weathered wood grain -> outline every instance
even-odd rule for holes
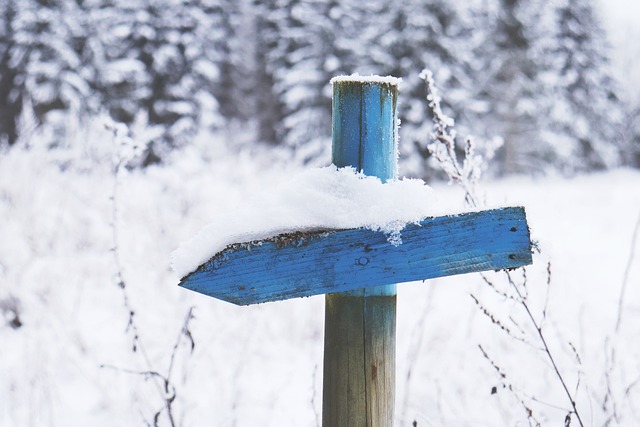
[[[323,427],[383,427],[393,425],[395,397],[395,361],[396,287],[395,280],[368,286],[370,282],[362,282],[352,277],[345,277],[345,283],[350,280],[355,290],[325,295],[325,335],[323,393]],[[367,175],[375,176],[384,181],[397,178],[397,105],[398,86],[391,84],[370,84],[348,81],[334,82],[332,125],[332,163],[339,167],[351,166]],[[365,244],[359,246],[359,252],[341,261],[366,268],[371,259],[366,255],[375,250]],[[364,242],[352,241],[353,248]]]
[[[403,243],[399,246],[391,245],[384,234],[366,229],[355,229],[284,235],[264,241],[232,246],[215,256],[181,281],[183,287],[239,305],[245,305],[406,282],[480,271],[515,268],[532,263],[530,238],[523,207],[511,207],[451,216],[427,218],[418,225],[409,225],[402,232]]]
[[[328,294],[326,298],[325,317],[325,340],[323,402],[323,423],[324,427],[392,426],[394,415],[395,381],[395,350],[396,296],[363,296],[339,294]]]

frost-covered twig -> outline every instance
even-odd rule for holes
[[[493,369],[497,372],[498,376],[502,379],[502,387],[508,390],[523,408],[524,409],[530,424],[530,426],[533,422],[535,426],[539,427],[541,424],[534,416],[533,410],[528,406],[520,396],[520,395],[515,389],[512,384],[507,381],[507,375],[499,366],[488,354],[481,345],[478,345],[480,351],[485,359],[489,362]],[[492,395],[497,392],[497,388],[494,386],[491,391]]]
[[[159,419],[163,411],[166,411],[170,426],[175,427],[176,426],[173,414],[172,405],[176,397],[176,390],[169,378],[159,372],[151,370],[145,371],[141,371],[118,367],[110,365],[101,365],[101,368],[109,369],[128,374],[142,376],[145,380],[154,379],[161,381],[163,385],[163,403],[164,407],[155,413],[153,419],[153,426],[158,427]],[[151,425],[148,422],[147,425]]]
[[[317,400],[316,391],[316,386],[317,374],[320,367],[316,364],[313,371],[312,382],[312,388],[311,405],[314,415],[315,419],[316,427],[321,427],[320,419],[320,415],[316,407],[316,398]]]
[[[480,201],[477,197],[476,185],[482,174],[483,168],[487,161],[493,158],[497,149],[501,146],[501,142],[496,139],[490,144],[484,144],[485,151],[484,156],[477,153],[477,145],[474,139],[470,136],[465,139],[465,156],[460,164],[456,151],[456,133],[453,127],[455,121],[441,110],[441,100],[434,82],[432,71],[424,69],[419,76],[425,81],[427,97],[433,118],[434,130],[431,136],[432,141],[427,148],[445,174],[454,182],[461,186],[465,192],[465,200],[467,204],[474,207],[479,206]]]
[[[570,391],[565,380],[558,367],[556,361],[556,359],[552,353],[548,345],[547,340],[539,323],[535,318],[528,304],[518,288],[512,280],[508,272],[507,271],[507,276],[509,276],[510,283],[518,296],[520,304],[521,304],[535,329],[544,348],[544,351],[554,370],[557,379],[559,380],[566,395],[569,400],[572,407],[572,412],[576,417],[581,427],[584,427],[581,417],[576,404],[574,396]],[[574,346],[574,351],[577,353]],[[570,417],[571,413],[567,415]]]
[[[461,165],[458,159],[455,148],[455,141],[456,133],[453,127],[454,121],[443,113],[440,105],[441,101],[434,83],[432,73],[428,70],[424,70],[420,76],[425,82],[428,102],[433,116],[434,132],[431,137],[433,142],[429,146],[429,150],[435,158],[438,165],[451,181],[457,183],[465,192],[465,200],[469,206],[478,207],[480,201],[476,192],[476,185],[481,175],[485,162],[492,158],[499,145],[489,146],[485,158],[475,153],[476,147],[471,138],[466,138],[465,155]],[[547,314],[548,291],[551,280],[550,263],[547,267],[547,298],[543,312],[542,321],[537,321],[528,302],[528,294],[526,269],[522,268],[523,279],[522,284],[518,285],[509,271],[504,272],[513,294],[501,291],[482,274],[483,279],[500,295],[517,303],[522,307],[528,319],[535,330],[537,339],[540,343],[542,351],[550,362],[554,372],[572,408],[565,418],[565,426],[570,424],[572,415],[574,415],[581,427],[585,427],[577,407],[574,395],[569,389],[565,380],[557,365],[556,358],[550,349],[545,335],[542,326]],[[519,341],[529,343],[527,339],[517,336],[502,322],[487,309],[476,297],[471,295],[476,304],[480,309],[493,323],[509,336]],[[497,367],[481,347],[482,352],[486,359],[492,362],[493,366]],[[505,374],[497,369],[500,374]]]
[[[120,257],[120,241],[118,221],[119,215],[119,195],[120,179],[123,167],[137,154],[138,148],[132,138],[128,135],[129,131],[124,124],[107,121],[104,126],[113,133],[114,143],[113,170],[113,177],[111,201],[112,213],[111,223],[112,239],[112,246],[111,250],[113,257],[116,270],[116,284],[121,290],[123,300],[123,304],[128,314],[128,318],[126,330],[132,333],[132,351],[137,352],[140,345],[139,341],[140,337],[137,325],[135,321],[135,311],[131,305],[124,276],[122,263]],[[142,347],[141,352],[146,361],[149,365],[149,360]]]
[[[165,412],[169,423],[171,427],[176,427],[175,418],[173,412],[173,404],[177,396],[177,391],[171,377],[175,358],[182,340],[186,338],[190,345],[190,351],[193,352],[195,345],[190,329],[190,322],[193,318],[193,306],[188,311],[172,351],[168,368],[165,374],[151,368],[147,370],[136,370],[108,365],[101,365],[101,368],[106,368],[111,369],[128,374],[142,376],[146,380],[152,379],[158,381],[162,384],[161,395],[163,402],[163,407],[156,412],[153,417],[153,426],[155,427],[159,425],[160,416]]]
[[[635,249],[636,243],[640,234],[640,211],[639,213],[632,233],[628,259],[627,257],[618,303],[618,307],[616,321],[612,336],[607,337],[605,348],[605,377],[606,391],[601,405],[604,410],[611,413],[605,425],[609,425],[613,420],[619,425],[621,418],[621,414],[619,410],[620,402],[617,401],[612,378],[618,362],[617,357],[621,326],[623,318],[624,302],[628,280],[635,257]],[[633,389],[640,379],[635,379],[625,390],[623,394],[623,398],[628,398],[629,392]]]
[[[544,305],[542,311],[542,319],[540,322],[540,327],[542,327],[547,318],[547,310],[549,301],[549,297],[551,285],[551,264],[550,260],[547,264],[546,274],[547,273],[546,287],[545,300]],[[577,351],[576,354],[577,356]]]
[[[470,294],[471,298],[472,298],[476,305],[480,310],[493,324],[504,332],[513,339],[529,344],[524,337],[514,334],[509,327],[506,326],[504,322],[499,319],[483,305],[475,295]]]
[[[623,314],[624,300],[625,294],[630,272],[635,256],[635,248],[639,233],[640,229],[640,213],[639,211],[634,229],[631,240],[631,244],[628,258],[623,277],[623,281],[619,297],[617,319],[615,329],[615,333],[619,332]]]
[[[173,348],[167,373],[167,377],[171,376],[173,368],[176,355],[179,347],[183,339],[185,339],[188,341],[190,348],[190,353],[193,353],[195,346],[195,342],[193,336],[189,328],[191,320],[194,318],[193,312],[194,308],[192,305],[189,309],[185,317],[180,333],[179,333]]]
[[[104,126],[113,133],[115,149],[113,160],[113,182],[111,199],[112,205],[111,219],[112,241],[112,246],[111,250],[116,271],[116,283],[121,292],[123,304],[128,316],[126,332],[132,334],[132,351],[141,355],[147,370],[135,370],[104,365],[102,367],[112,368],[127,373],[143,376],[145,380],[152,379],[163,402],[163,407],[153,415],[153,426],[158,426],[161,415],[165,412],[169,423],[172,427],[176,426],[173,411],[173,404],[177,395],[176,388],[171,379],[175,358],[181,343],[185,339],[189,342],[191,354],[195,346],[195,342],[189,328],[190,323],[193,318],[193,307],[189,308],[182,326],[172,350],[166,374],[161,374],[152,364],[141,338],[140,330],[135,316],[136,312],[131,301],[120,255],[119,214],[119,190],[122,171],[127,164],[142,153],[144,147],[139,146],[130,136],[128,129],[125,125],[108,121]]]
[[[605,372],[604,372],[606,388],[604,398],[602,402],[602,407],[605,412],[610,412],[608,419],[604,425],[606,426],[610,425],[611,421],[614,420],[619,424],[620,418],[614,393],[612,386],[612,378],[614,367],[616,364],[616,350],[615,345],[612,344],[609,336],[605,342]],[[611,406],[610,410],[607,409]]]
[[[527,276],[523,274],[523,283],[517,284],[510,272],[505,272],[510,288],[513,290],[514,294],[510,295],[503,291],[498,289],[496,285],[487,278],[483,276],[486,283],[490,283],[490,288],[494,289],[501,296],[508,295],[509,299],[515,302],[522,308],[534,330],[541,347],[534,347],[542,352],[550,363],[555,376],[558,380],[571,406],[571,410],[569,410],[567,415],[569,420],[573,414],[581,427],[584,427],[575,399],[575,394],[570,391],[566,381],[557,364],[556,357],[549,347],[547,339],[542,327],[542,323],[535,318],[525,295],[522,290],[527,288]],[[478,302],[477,302],[484,314],[488,316],[499,328],[509,336],[515,339],[531,345],[530,341],[515,335],[499,321],[495,321],[495,316],[487,309]],[[580,364],[580,357],[575,346],[570,343],[569,344],[576,359]],[[543,311],[546,317],[546,305]],[[548,281],[550,284],[550,275]]]

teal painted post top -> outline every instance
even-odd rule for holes
[[[365,76],[338,76],[331,80],[333,87],[332,126],[332,163],[340,168],[350,166],[366,175],[378,177],[384,182],[397,177],[398,130],[397,125],[397,101],[400,79],[391,77]],[[357,290],[348,292],[353,295],[396,295],[396,284]]]
[[[375,176],[384,181],[397,178],[397,102],[399,79],[384,77],[339,76],[330,81],[333,85],[332,162],[339,167],[351,166],[369,176]]]

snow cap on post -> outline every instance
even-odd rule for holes
[[[400,86],[402,79],[400,78],[389,76],[380,76],[376,75],[362,76],[356,73],[350,75],[346,75],[336,76],[331,79],[330,82],[333,86],[337,83],[343,82],[381,84],[385,84],[398,87]]]

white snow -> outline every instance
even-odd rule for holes
[[[253,195],[237,207],[224,206],[217,212],[211,223],[199,232],[193,239],[183,244],[173,254],[173,268],[180,277],[185,276],[230,244],[251,242],[271,237],[281,233],[325,229],[367,228],[384,232],[392,244],[401,244],[401,229],[409,223],[415,223],[436,212],[432,190],[422,180],[414,179],[393,180],[383,184],[377,177],[366,176],[352,168],[329,167],[308,169],[289,176],[269,191]]]
[[[195,305],[191,331],[197,346],[180,345],[170,378],[177,391],[172,407],[178,424],[250,427],[317,426],[321,417],[324,297],[320,296],[241,308],[179,288],[169,266],[169,255],[183,239],[193,235],[219,212],[244,203],[248,196],[271,190],[267,183],[288,181],[296,169],[289,158],[259,149],[231,154],[218,135],[204,135],[162,165],[141,170],[122,169],[118,198],[118,250],[144,353],[131,351],[131,335],[121,293],[114,280],[112,212],[113,168],[113,134],[101,125],[51,149],[35,131],[27,147],[18,146],[0,155],[0,412],[0,427],[53,425],[92,427],[154,425],[153,416],[165,404],[162,384],[140,375],[99,367],[105,364],[135,371],[157,370],[165,375],[186,311]],[[616,170],[572,179],[511,177],[483,186],[490,204],[525,205],[531,230],[542,249],[527,272],[529,301],[534,316],[540,320],[547,300],[543,330],[571,391],[577,390],[577,404],[587,426],[601,426],[611,422],[615,405],[619,426],[640,426],[640,388],[634,385],[640,377],[640,238],[633,239],[633,230],[640,213],[640,171]],[[473,303],[470,292],[518,334],[521,327],[530,342],[536,333],[522,308],[492,291],[477,273],[398,285],[396,425],[481,427],[529,425],[526,411],[505,385],[511,386],[526,402],[542,425],[562,425],[570,407],[547,359],[538,351],[539,341],[523,343],[504,335]],[[434,183],[439,205],[462,204],[464,194],[457,187]],[[624,276],[627,284],[621,329],[614,331]],[[18,302],[22,326],[16,330],[9,325],[11,300]],[[502,379],[478,351],[479,343],[507,375]],[[551,260],[551,284],[547,288],[546,265]],[[164,412],[157,425],[170,425]],[[569,343],[579,351],[578,362]],[[520,284],[521,271],[513,274]]]
[[[356,73],[349,75],[345,75],[333,77],[330,82],[332,84],[340,82],[368,83],[378,83],[387,84],[395,86],[400,86],[402,79],[400,78],[389,76],[382,76],[376,75],[362,76]]]

